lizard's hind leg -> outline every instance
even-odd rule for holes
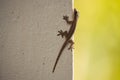
[[[73,48],[74,50],[73,45],[74,44],[73,40],[69,40],[68,44],[69,43],[70,43],[70,47],[67,49],[72,51]]]
[[[61,29],[60,32],[59,30],[57,36],[60,36],[60,34],[63,39],[63,37],[67,38],[68,32],[66,31],[63,32]]]

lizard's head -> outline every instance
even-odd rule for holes
[[[78,14],[78,12],[75,8],[74,10],[74,16],[78,16],[76,17],[80,16]]]

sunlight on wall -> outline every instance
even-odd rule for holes
[[[118,0],[75,0],[74,5],[75,3],[75,9],[76,7],[79,12],[79,20],[77,25],[77,29],[75,33],[75,50],[74,57],[75,55],[74,66],[75,70],[74,74],[75,80],[120,80],[120,39],[120,1]]]

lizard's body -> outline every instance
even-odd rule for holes
[[[66,36],[65,34],[66,39],[61,48],[57,57],[56,61],[54,65],[52,73],[53,72],[54,72],[59,59],[62,53],[66,46],[69,42],[75,30],[78,16],[78,11],[77,13],[76,9],[74,9],[74,15],[73,13],[74,18],[73,16],[73,21],[72,22],[68,21],[68,17],[66,16],[64,16],[64,21],[65,19],[67,23],[71,23],[71,26],[69,30],[66,34]],[[60,34],[58,35],[62,35],[63,38],[63,36],[64,33],[63,32],[59,32]],[[67,17],[67,18],[66,19],[66,17]],[[71,47],[70,46],[70,48],[71,48]],[[63,34],[62,34],[62,33],[63,33]]]

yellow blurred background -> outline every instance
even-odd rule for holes
[[[75,39],[75,43],[74,48],[75,46],[74,61],[74,80],[120,80],[120,0],[75,0],[74,2],[74,6],[79,12],[79,20],[77,26],[77,27],[74,38]]]

